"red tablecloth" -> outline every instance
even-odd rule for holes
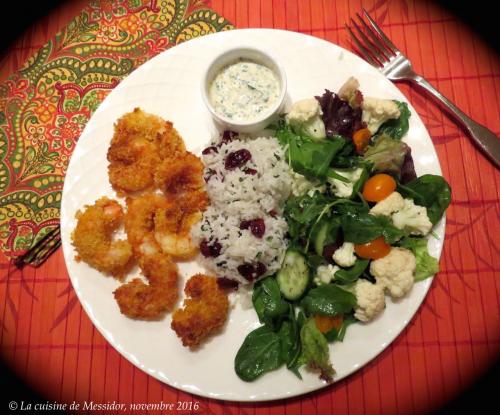
[[[361,3],[344,0],[305,0],[121,1],[85,2],[71,1],[43,20],[17,42],[3,59],[0,72],[0,245],[0,348],[4,360],[31,386],[51,401],[67,403],[148,403],[189,401],[197,404],[199,414],[362,414],[424,413],[442,406],[474,381],[500,357],[499,256],[500,249],[499,194],[500,173],[473,147],[467,136],[424,95],[405,85],[399,86],[420,114],[430,132],[446,178],[453,188],[453,201],[448,211],[445,245],[439,272],[421,309],[401,335],[381,355],[353,375],[318,392],[299,398],[268,403],[235,403],[215,401],[186,394],[157,381],[129,363],[102,338],[83,311],[72,289],[60,249],[41,268],[17,270],[10,261],[58,222],[60,193],[69,157],[85,123],[110,89],[141,63],[176,43],[213,31],[251,27],[272,27],[310,34],[352,49],[343,24],[361,8]],[[392,39],[410,57],[416,70],[472,117],[499,134],[500,71],[498,56],[455,18],[425,1],[374,0],[362,2]],[[107,71],[89,70],[82,65],[95,65],[107,58],[113,61]]]

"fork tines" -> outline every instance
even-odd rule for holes
[[[21,270],[25,265],[30,265],[36,267],[40,266],[61,244],[60,227],[58,225],[43,237],[23,255],[18,257],[14,261],[14,265]]]
[[[377,24],[363,7],[363,13],[370,24],[366,23],[360,14],[356,13],[359,24],[352,18],[350,19],[353,29],[349,25],[345,25],[354,42],[362,56],[373,66],[380,67],[400,54],[399,50],[396,47],[383,32]]]

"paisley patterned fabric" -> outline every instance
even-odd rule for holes
[[[99,2],[92,2],[60,32],[25,63],[23,67],[0,85],[0,249],[8,257],[18,256],[59,223],[59,212],[64,178],[72,152],[86,123],[109,92],[125,77],[147,60],[170,47],[195,37],[233,28],[228,21],[208,8],[200,0],[127,0],[106,0]]]

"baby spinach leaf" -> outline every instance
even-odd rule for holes
[[[398,184],[398,191],[405,197],[412,198],[417,205],[424,206],[427,208],[427,214],[433,225],[437,223],[440,220],[451,201],[451,189],[449,185],[442,176],[426,174],[404,185]]]
[[[426,238],[406,237],[399,242],[399,245],[404,248],[411,250],[416,258],[416,269],[414,277],[415,281],[420,281],[436,274],[439,270],[439,264],[437,259],[431,256],[428,252],[428,242]]]
[[[286,316],[289,310],[289,303],[283,299],[277,282],[274,276],[272,276],[264,279],[255,284],[252,296],[252,301],[260,322],[273,328],[279,324],[279,320],[285,316]]]
[[[297,312],[296,320],[299,327],[300,328],[302,328],[305,323],[306,323],[307,319],[303,311],[299,309],[298,314]]]
[[[395,101],[400,111],[400,115],[399,118],[389,120],[382,124],[377,133],[380,134],[386,134],[390,136],[395,139],[400,139],[408,132],[409,126],[409,119],[411,115],[407,103],[398,101]]]
[[[298,369],[301,365],[300,359],[301,353],[300,327],[295,317],[294,307],[290,306],[289,318],[283,322],[278,333],[280,338],[282,359],[285,363],[288,369],[301,379],[301,376]]]
[[[315,142],[311,140],[303,139],[290,140],[288,150],[289,154],[289,158],[293,170],[309,178],[314,178],[322,180],[326,180],[326,175],[332,160],[336,153],[343,147],[345,141],[341,136],[334,139],[330,139],[320,142]]]
[[[405,235],[404,232],[395,227],[387,217],[381,216],[375,216],[365,212],[346,214],[341,219],[341,223],[344,234],[344,241],[351,242],[357,244],[362,244],[367,243],[383,235],[387,243],[392,244]]]
[[[295,133],[290,125],[283,118],[278,121],[277,128],[275,134],[278,140],[283,146],[287,146],[287,159],[293,170],[309,178],[315,178],[325,180],[327,171],[333,158],[344,146],[347,140],[340,136],[336,136],[329,139],[318,142]]]
[[[334,208],[334,214],[341,217],[347,215],[356,215],[362,213],[368,213],[371,208],[362,202],[352,201],[353,200],[340,199],[345,203],[337,203]]]
[[[318,266],[323,265],[326,263],[325,259],[322,255],[312,254],[309,253],[306,258],[308,265],[311,269],[316,269]]]
[[[343,289],[336,285],[330,284],[319,286],[310,290],[304,298],[302,299],[301,304],[306,314],[310,316],[317,314],[333,316],[350,313],[357,303],[355,295],[350,292]]]
[[[335,282],[341,284],[348,284],[352,283],[358,279],[363,273],[369,264],[369,260],[365,259],[357,259],[354,265],[347,269],[342,269],[338,270],[335,274]]]
[[[249,382],[254,380],[265,373],[279,368],[284,362],[282,357],[282,353],[280,340],[280,336],[269,328],[268,326],[264,325],[249,333],[237,353],[235,358],[234,365],[236,374],[243,380]]]
[[[362,158],[356,154],[354,145],[352,140],[345,140],[344,144],[340,151],[334,156],[331,162],[330,166],[336,168],[352,168],[356,167],[362,163]],[[344,138],[340,136],[335,136],[332,138],[339,137]]]
[[[313,318],[310,318],[304,325],[301,330],[300,334],[302,349],[302,353],[305,361],[310,369],[319,371],[321,379],[331,382],[335,372],[330,361],[329,349],[327,341],[323,334],[319,331]]]
[[[305,195],[298,197],[289,198],[285,207],[285,217],[290,218],[302,224],[313,224],[316,218],[328,210],[330,206],[333,206],[335,199],[331,198],[320,193],[316,192],[312,197]]]
[[[295,328],[291,321],[286,320],[282,324],[278,333],[280,340],[282,360],[285,362],[291,362],[294,358],[294,353],[293,351],[296,347],[296,337]]]

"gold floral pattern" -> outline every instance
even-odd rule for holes
[[[231,24],[198,0],[105,0],[92,2],[60,32],[27,61],[23,67],[0,85],[0,249],[9,257],[20,255],[49,230],[58,225],[62,186],[70,157],[84,126],[107,94],[125,77],[141,64],[157,54],[179,43],[195,37],[232,28]]]

